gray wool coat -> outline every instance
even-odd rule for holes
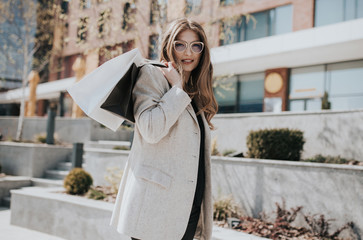
[[[191,210],[196,186],[200,145],[200,131],[196,116],[191,104],[191,100],[187,93],[176,87],[171,88],[162,73],[155,66],[146,65],[141,68],[138,79],[133,91],[135,122],[135,128],[133,144],[129,157],[124,170],[110,224],[119,232],[128,236],[144,240],[180,240],[185,233]],[[210,147],[210,130],[204,115],[202,114],[205,130],[205,189],[201,213],[195,238],[203,240],[211,239],[213,219],[213,212],[211,192]]]

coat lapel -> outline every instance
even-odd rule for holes
[[[195,121],[197,123],[198,125],[198,123],[197,119],[196,114],[190,102],[189,104],[186,109],[187,109],[187,110],[191,116]]]

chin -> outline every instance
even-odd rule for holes
[[[188,72],[190,72],[194,70],[197,66],[183,66],[183,71]]]

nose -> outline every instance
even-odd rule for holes
[[[188,46],[185,51],[185,55],[189,55],[187,56],[192,55],[191,47],[189,46]]]

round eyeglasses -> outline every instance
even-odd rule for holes
[[[184,52],[189,46],[191,50],[191,51],[198,54],[202,52],[204,48],[204,43],[202,42],[193,42],[189,43],[184,41],[179,40],[175,40],[177,41],[174,41],[174,47],[175,51],[180,52]]]

